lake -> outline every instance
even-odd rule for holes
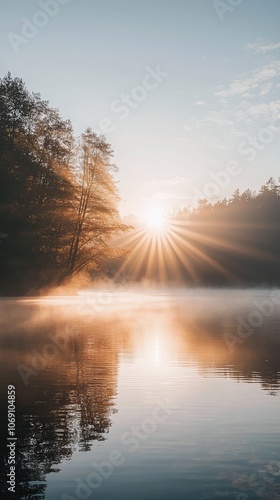
[[[117,292],[108,290],[81,294],[76,297],[55,297],[4,299],[0,300],[1,316],[1,448],[7,460],[7,394],[9,385],[15,387],[16,427],[16,496],[12,494],[10,498],[58,500],[80,499],[115,500],[215,500],[280,499],[280,292],[276,290],[167,290],[142,292],[128,289]],[[2,469],[1,487],[7,499],[7,462]]]

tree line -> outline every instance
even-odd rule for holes
[[[194,210],[185,209],[175,214],[175,220],[187,222],[186,241],[192,245],[189,254],[197,273],[197,282],[201,284],[228,285],[280,285],[280,178],[276,181],[271,177],[257,192],[249,189],[242,192],[237,188],[231,197],[212,203],[202,199]],[[200,257],[194,252],[197,247],[201,253]],[[186,280],[191,278],[185,273]]]
[[[197,208],[193,211],[185,210],[175,217],[187,221],[189,230],[188,237],[207,258],[201,259],[196,266],[198,270],[198,278],[202,283],[219,284],[254,285],[280,285],[280,178],[276,181],[271,177],[257,192],[248,189],[243,192],[237,189],[230,198],[220,200],[213,204],[206,200],[201,200]]]
[[[105,137],[97,135],[90,127],[79,137],[75,137],[71,122],[62,118],[58,110],[51,107],[48,101],[43,100],[40,94],[28,91],[21,78],[13,78],[9,72],[0,82],[0,264],[1,280],[0,291],[12,292],[16,288],[17,293],[55,283],[61,283],[73,276],[100,271],[106,273],[106,265],[110,258],[121,258],[125,251],[110,244],[112,238],[128,228],[121,221],[118,209],[119,196],[114,175],[117,169],[112,160],[113,152]]]

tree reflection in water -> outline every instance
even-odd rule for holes
[[[118,325],[116,320],[94,319],[94,327],[92,317],[80,318],[75,328],[69,328],[69,318],[73,322],[74,313],[66,317],[57,310],[38,312],[35,307],[20,305],[9,307],[1,322],[1,346],[2,350],[1,371],[2,384],[1,399],[1,449],[5,451],[6,447],[7,411],[7,396],[6,389],[9,383],[16,386],[16,408],[17,462],[16,467],[20,498],[44,498],[46,475],[52,472],[58,472],[61,461],[65,459],[71,459],[73,452],[77,450],[85,452],[91,449],[93,441],[104,441],[111,425],[111,415],[118,410],[113,406],[117,388],[117,371],[119,351],[125,345],[126,339],[124,335],[120,334],[117,347],[114,342],[114,334]],[[45,369],[40,369],[40,358],[36,359],[34,351],[41,356],[46,342],[50,344],[49,335],[50,331],[54,334],[53,338],[64,337],[65,343],[63,350],[58,350],[53,359],[49,360]],[[17,369],[20,364],[34,371],[27,378],[27,387],[20,377]],[[7,471],[5,463],[1,473],[3,492],[7,493],[6,475]],[[122,337],[124,342],[119,342]]]

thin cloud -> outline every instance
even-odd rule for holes
[[[179,194],[173,193],[159,192],[154,195],[153,195],[151,199],[156,200],[185,200],[189,198],[188,196],[183,196]]]
[[[271,83],[269,82],[261,86],[259,95],[260,97],[265,95],[269,93],[272,89],[274,85]]]
[[[168,179],[155,180],[148,182],[145,183],[145,186],[150,186],[165,187],[174,186],[182,184],[187,183],[191,180],[188,179],[183,177],[175,176],[175,177]]]
[[[274,78],[280,74],[280,61],[274,61],[253,72],[252,76],[242,79],[237,79],[232,82],[227,89],[216,92],[215,95],[222,98],[230,97],[239,95],[243,95],[251,90],[257,88],[261,84],[270,80]]]
[[[269,44],[264,44],[259,41],[256,42],[247,44],[247,48],[250,50],[252,50],[256,53],[265,54],[269,52],[275,51],[280,49],[280,42]]]
[[[207,142],[207,146],[213,148],[223,149],[227,149],[226,146],[213,142]]]
[[[268,103],[261,103],[261,104],[250,107],[248,111],[251,115],[257,116],[259,115],[274,116],[278,115],[278,114],[280,110],[280,101],[278,100],[276,101],[272,101]]]

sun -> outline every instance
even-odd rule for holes
[[[147,225],[149,229],[153,232],[163,232],[166,227],[167,222],[165,217],[163,213],[159,210],[154,210],[148,215],[147,220]]]

